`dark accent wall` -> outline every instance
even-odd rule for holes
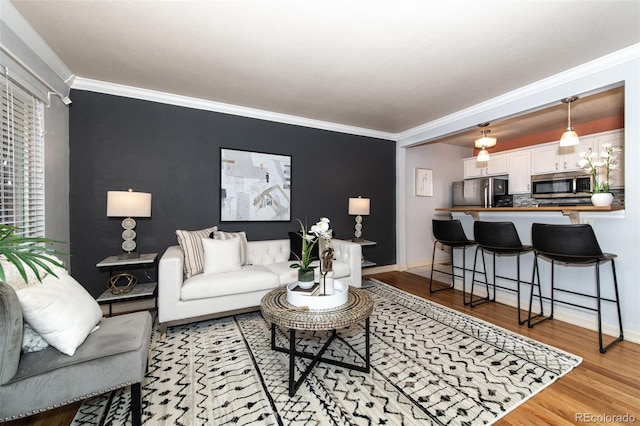
[[[235,116],[85,91],[72,91],[73,105],[70,109],[70,170],[71,274],[96,297],[106,288],[107,272],[98,270],[95,265],[105,257],[121,253],[121,219],[106,217],[106,193],[110,190],[133,190],[152,193],[152,218],[137,220],[137,250],[142,253],[157,252],[161,256],[169,245],[176,245],[175,229],[200,229],[215,225],[226,231],[246,231],[249,240],[287,238],[287,232],[298,229],[296,218],[307,220],[309,226],[323,216],[329,217],[336,238],[353,238],[354,217],[347,215],[348,198],[360,195],[371,199],[371,215],[363,219],[363,237],[379,242],[376,247],[364,249],[367,259],[383,265],[395,264],[395,142]],[[219,180],[220,147],[292,155],[292,222],[220,222]]]

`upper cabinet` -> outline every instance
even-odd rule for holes
[[[508,173],[508,158],[507,154],[492,154],[489,161],[483,162],[478,162],[475,157],[469,158],[464,160],[464,179],[479,177],[503,175]]]
[[[580,136],[580,144],[570,147],[560,147],[559,142],[555,142],[493,154],[488,162],[477,162],[475,157],[463,159],[465,179],[488,176],[509,175],[509,194],[525,194],[530,193],[531,175],[581,170],[578,164],[580,153],[587,152],[590,148],[595,152],[602,152],[606,143],[622,149],[617,154],[618,169],[612,170],[610,178],[613,188],[619,189],[624,187],[624,128],[590,135]]]
[[[508,155],[509,174],[509,194],[523,194],[530,193],[532,162],[532,150],[528,149],[510,152]]]
[[[610,144],[615,147],[619,147],[620,151],[616,153],[616,163],[618,167],[611,171],[610,178],[611,187],[618,189],[624,187],[624,129],[618,129],[593,135],[593,151],[600,153],[605,150],[604,145],[606,144]]]
[[[566,147],[560,147],[559,142],[555,142],[539,146],[533,148],[532,170],[533,174],[540,174],[581,170],[578,164],[581,152],[587,152],[590,148],[594,149],[592,138],[586,137],[580,137],[580,142],[578,145]]]

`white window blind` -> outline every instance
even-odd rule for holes
[[[44,104],[4,75],[0,75],[0,144],[0,223],[13,225],[22,229],[21,234],[25,236],[44,237]]]

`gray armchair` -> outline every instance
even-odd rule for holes
[[[39,352],[22,353],[23,317],[20,303],[12,287],[0,282],[0,421],[8,421],[31,415],[119,388],[130,385],[132,394],[131,402],[132,424],[141,425],[141,383],[146,372],[152,325],[151,315],[147,312],[140,312],[103,319],[98,330],[89,335],[72,356],[65,355],[51,346]]]

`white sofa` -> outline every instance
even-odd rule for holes
[[[290,261],[290,239],[247,241],[247,264],[237,271],[209,274],[198,274],[186,279],[184,275],[184,255],[179,245],[169,247],[160,259],[158,275],[158,314],[162,332],[166,333],[167,327],[242,312],[246,312],[258,309],[262,297],[272,289],[289,284],[297,280],[297,269],[289,267],[296,261]],[[362,287],[361,259],[361,245],[349,241],[333,239],[334,259],[333,265],[334,277],[354,287]]]

